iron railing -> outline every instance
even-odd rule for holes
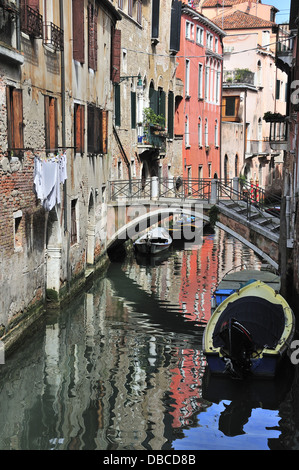
[[[111,181],[109,185],[110,187],[110,200],[114,201],[120,198],[135,199],[154,198],[152,197],[163,198],[198,199],[203,200],[209,200],[211,193],[211,179],[199,179],[177,178],[160,178],[132,179],[131,181],[123,180]]]

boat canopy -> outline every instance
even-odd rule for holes
[[[260,297],[252,296],[244,297],[229,303],[218,319],[213,336],[213,343],[214,347],[223,347],[224,344],[219,334],[223,324],[234,318],[244,326],[250,333],[253,341],[257,347],[263,347],[267,346],[268,349],[274,349],[282,335],[285,325],[285,320],[283,306],[279,304],[272,303],[267,300]]]

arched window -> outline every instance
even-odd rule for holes
[[[186,115],[185,122],[185,147],[189,147],[190,146],[189,133],[189,119],[188,115]]]
[[[260,87],[262,86],[262,65],[260,60],[258,60],[257,65],[257,86]]]
[[[215,147],[218,147],[219,145],[219,139],[218,135],[219,133],[218,124],[218,120],[215,120],[214,137],[214,141]]]
[[[202,147],[202,124],[201,119],[199,116],[198,123],[198,146],[201,147]]]
[[[208,142],[208,120],[206,117],[205,121],[204,136],[204,141],[205,147],[208,147],[209,143]]]

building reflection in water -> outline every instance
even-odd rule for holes
[[[171,449],[173,440],[184,438],[183,429],[198,426],[198,413],[212,406],[202,395],[205,360],[201,350],[203,326],[210,316],[210,298],[217,284],[226,272],[245,263],[257,269],[261,263],[254,254],[218,230],[215,235],[204,237],[202,246],[188,251],[173,249],[165,260],[152,264],[138,263],[129,255],[123,264],[112,264],[104,277],[96,280],[90,289],[78,297],[62,312],[53,312],[44,328],[20,351],[13,356],[1,370],[0,381],[0,420],[3,425],[0,440],[0,449],[147,449],[152,450]]]

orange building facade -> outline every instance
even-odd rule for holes
[[[182,136],[183,177],[189,179],[221,177],[220,163],[221,109],[222,57],[223,50],[222,39],[226,34],[210,20],[189,6],[183,4],[182,9],[180,50],[177,56],[178,61],[177,76],[184,84],[184,94],[176,103],[175,112],[175,137]]]

